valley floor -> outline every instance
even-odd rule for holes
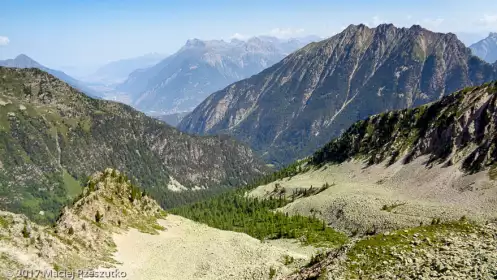
[[[219,230],[175,215],[168,215],[166,219],[157,221],[166,229],[158,235],[151,235],[132,229],[123,234],[115,234],[113,238],[118,248],[114,258],[122,264],[116,268],[120,271],[125,271],[128,279],[138,280],[199,279],[268,279],[271,268],[275,269],[276,275],[284,275],[292,273],[297,267],[306,264],[315,250],[311,247],[304,247],[291,243],[296,241],[281,240],[264,243],[245,234]],[[294,258],[295,262],[285,266],[285,256]]]

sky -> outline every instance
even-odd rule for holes
[[[216,1],[202,0],[163,1],[141,0],[1,0],[0,19],[0,59],[12,58],[21,53],[28,55],[42,64],[52,68],[70,71],[88,72],[110,61],[139,56],[153,52],[168,54],[175,53],[189,38],[218,39],[244,38],[257,35],[271,35],[283,38],[313,35],[329,37],[339,32],[349,25],[363,23],[372,27],[382,23],[392,23],[397,26],[409,26],[417,24],[434,31],[455,33],[467,44],[474,42],[497,30],[497,6],[494,0],[403,0],[350,0],[344,1],[322,0],[234,0],[220,0]]]

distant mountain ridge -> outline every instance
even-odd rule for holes
[[[179,123],[178,128],[184,131],[203,135],[226,133],[248,144],[254,149],[264,155],[267,162],[283,165],[308,155],[341,133],[356,121],[385,111],[422,105],[462,88],[487,82],[496,78],[496,68],[471,55],[470,50],[452,34],[435,33],[416,25],[409,28],[398,28],[389,23],[373,28],[362,25],[351,25],[342,32],[326,40],[311,44],[293,53],[280,62],[252,77],[233,84],[211,95]]]
[[[155,117],[158,119],[174,127],[176,127],[185,116],[191,112],[183,112],[181,113],[177,113],[166,115],[162,115]]]
[[[497,61],[497,32],[491,32],[487,38],[483,39],[476,43],[470,46],[471,50],[472,50],[473,54],[490,63],[496,63]]]
[[[51,74],[79,90],[94,98],[98,98],[99,94],[95,91],[84,85],[84,83],[72,77],[61,71],[51,69],[44,66],[39,63],[28,56],[24,54],[19,54],[15,59],[0,60],[0,66],[4,67],[21,68],[36,68]]]
[[[309,37],[304,40],[294,39],[285,40],[264,36],[251,38],[246,41],[234,39],[229,42],[218,40],[204,41],[197,39],[191,39],[176,53],[168,57],[152,67],[145,69],[140,69],[131,73],[126,81],[116,88],[120,91],[130,93],[133,101],[133,106],[143,111],[166,114],[171,113],[190,111],[202,101],[211,93],[239,80],[249,77],[276,63],[292,52],[310,42],[313,37]]]
[[[154,65],[163,59],[168,56],[164,54],[155,53],[151,53],[142,56],[114,61],[108,63],[102,66],[86,79],[93,82],[101,82],[109,84],[113,84],[118,83],[125,81],[132,72],[140,69],[150,67]]]

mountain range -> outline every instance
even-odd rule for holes
[[[131,94],[132,106],[146,112],[161,114],[191,111],[211,93],[224,87],[234,82],[251,76],[278,62],[287,55],[315,39],[311,36],[301,39],[295,39],[283,40],[267,36],[250,38],[246,42],[236,39],[226,42],[221,40],[205,41],[194,39],[188,40],[180,50],[152,67],[138,70],[131,73],[126,81],[117,86],[117,90]]]
[[[87,81],[107,84],[116,84],[121,83],[126,80],[131,73],[137,70],[150,67],[154,65],[166,57],[167,55],[156,53],[152,53],[141,56],[127,59],[125,59],[110,62],[104,65],[97,69],[94,73],[84,79]]]
[[[11,279],[13,271],[24,272],[19,277],[59,278],[116,278],[140,280],[199,279],[497,279],[497,61],[490,64],[475,55],[453,34],[434,33],[417,25],[402,29],[386,23],[373,28],[353,24],[333,37],[298,48],[299,40],[282,41],[268,36],[228,42],[191,40],[177,53],[150,68],[139,70],[130,75],[143,80],[126,84],[136,89],[154,84],[154,93],[135,92],[133,102],[145,111],[178,111],[191,105],[184,98],[201,98],[192,81],[205,91],[215,82],[220,84],[232,79],[243,79],[213,93],[193,111],[150,117],[125,104],[89,97],[72,84],[80,82],[59,71],[48,69],[24,55],[0,65],[0,279]],[[101,71],[117,76],[120,63]],[[287,56],[271,66],[268,61],[283,53]],[[272,173],[268,163],[287,166]],[[254,75],[247,74],[265,64],[269,67]],[[180,95],[163,94],[167,89]],[[179,121],[179,129],[169,126]]]
[[[479,41],[479,42],[472,44],[470,47],[474,55],[475,55],[490,63],[494,63],[497,62],[497,33],[490,33],[488,37]]]
[[[22,54],[13,59],[4,60],[0,60],[0,67],[25,68],[36,68],[51,74],[56,77],[74,87],[78,89],[91,97],[96,98],[100,95],[95,91],[87,86],[82,82],[72,77],[61,71],[51,69],[44,66],[34,60],[26,55]]]
[[[203,190],[234,186],[244,183],[268,170],[249,148],[236,142],[228,137],[196,137],[181,132],[160,121],[150,118],[126,105],[118,103],[90,98],[48,73],[35,68],[21,69],[0,67],[0,198],[0,207],[15,212],[21,212],[36,220],[53,221],[61,207],[81,192],[80,182],[84,182],[87,175],[114,165],[127,174],[132,182],[139,183],[165,207],[169,207],[180,201],[173,193],[199,193]]]
[[[467,86],[481,84],[497,77],[495,67],[472,55],[470,50],[452,34],[435,33],[416,25],[409,28],[398,28],[390,24],[384,24],[372,29],[362,24],[349,26],[342,32],[328,39],[310,44],[291,54],[278,63],[256,75],[233,84],[212,94],[179,124],[178,128],[184,131],[204,135],[226,133],[248,144],[256,151],[262,154],[267,162],[284,165],[313,153],[319,147],[338,136],[354,122],[384,111],[412,107],[431,102],[447,94]]]

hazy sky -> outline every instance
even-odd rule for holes
[[[190,1],[112,0],[0,0],[0,59],[11,58],[23,52],[41,63],[53,68],[69,69],[69,66],[88,67],[123,58],[133,57],[152,52],[173,53],[190,38],[211,39],[229,39],[234,36],[248,36],[264,34],[286,37],[314,34],[325,37],[331,36],[350,24],[365,23],[372,26],[385,22],[393,23],[397,26],[410,26],[415,23],[435,31],[456,33],[467,43],[481,38],[491,31],[497,32],[497,6],[494,0],[412,0],[403,1],[383,0],[351,0],[343,1],[321,0],[249,0]]]

